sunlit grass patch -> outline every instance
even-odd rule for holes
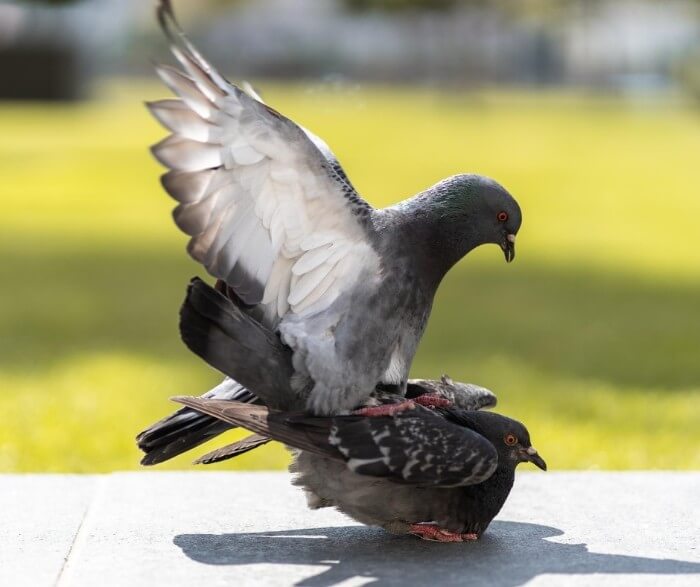
[[[692,468],[700,466],[700,450],[691,442],[700,417],[700,261],[694,242],[700,207],[700,117],[683,104],[660,101],[638,106],[619,100],[578,95],[436,92],[423,89],[366,88],[353,91],[260,84],[271,104],[322,135],[333,147],[360,192],[375,205],[387,205],[456,172],[475,171],[495,177],[516,195],[525,213],[515,264],[507,266],[496,246],[476,251],[445,280],[413,371],[416,376],[435,377],[443,373],[490,387],[499,395],[499,410],[523,420],[552,468]],[[169,219],[172,203],[158,186],[159,168],[145,148],[164,136],[140,101],[166,94],[154,85],[111,85],[103,93],[110,99],[76,106],[8,105],[0,106],[0,169],[3,211],[0,218],[0,405],[5,423],[0,429],[0,470],[102,471],[139,467],[133,439],[138,430],[172,409],[168,396],[199,393],[217,382],[218,375],[187,352],[177,337],[177,312],[188,278],[202,271],[184,253],[185,240]],[[280,447],[267,447],[221,467],[263,468],[283,466],[289,458]],[[191,459],[187,455],[166,466],[183,469]]]

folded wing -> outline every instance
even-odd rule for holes
[[[489,478],[496,469],[498,458],[494,446],[484,437],[470,429],[450,422],[440,415],[421,407],[389,417],[344,416],[326,417],[311,416],[299,413],[271,412],[265,407],[231,401],[188,397],[177,397],[172,399],[201,412],[235,425],[244,427],[262,437],[267,437],[321,456],[344,462],[349,469],[358,474],[392,479],[396,482],[429,487],[451,487],[478,484]]]
[[[365,418],[337,417],[331,430],[330,443],[343,455],[349,468],[358,474],[391,478],[399,482],[429,487],[450,487],[470,485],[481,483],[491,476],[497,466],[498,458],[494,447],[487,439],[470,429],[452,424],[439,415],[427,409],[419,408],[391,417],[369,417]]]

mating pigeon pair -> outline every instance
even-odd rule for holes
[[[190,285],[181,313],[180,331],[187,347],[225,374],[238,376],[245,385],[256,390],[263,405],[207,398],[179,397],[174,400],[230,426],[241,426],[255,433],[255,437],[216,450],[201,458],[199,462],[213,462],[239,454],[250,445],[272,438],[297,449],[291,470],[298,473],[294,483],[304,488],[310,508],[334,507],[363,523],[380,526],[391,532],[414,534],[430,540],[453,542],[477,539],[502,507],[512,487],[516,465],[528,460],[544,470],[547,466],[530,443],[529,435],[523,424],[500,415],[478,410],[496,405],[496,398],[489,390],[473,385],[456,383],[445,377],[438,381],[409,381],[406,398],[381,388],[375,389],[366,405],[345,415],[313,416],[289,404],[289,378],[293,376],[292,351],[227,297],[196,278]]]
[[[230,377],[200,398],[178,398],[187,406],[138,435],[146,464],[158,463],[208,440],[232,426],[244,426],[257,434],[205,457],[203,462],[219,461],[276,438],[299,450],[295,462],[298,478],[316,506],[332,505],[361,521],[438,540],[454,541],[477,537],[501,507],[511,487],[516,464],[527,459],[544,469],[544,463],[531,446],[527,430],[518,422],[476,409],[495,403],[493,395],[482,389],[449,382],[409,382],[408,372],[429,315],[435,291],[446,272],[469,251],[484,243],[497,243],[511,262],[521,218],[519,206],[506,190],[492,180],[474,175],[456,175],[397,205],[376,211],[359,196],[325,142],[264,104],[252,90],[245,92],[225,80],[195,49],[177,26],[169,1],[161,0],[157,17],[183,70],[159,65],[157,74],[180,97],[148,104],[152,113],[172,134],[153,148],[153,154],[170,170],[161,178],[166,191],[179,202],[174,214],[176,224],[191,237],[187,251],[218,279],[217,292],[199,280],[192,283],[181,316],[181,335],[190,348]]]

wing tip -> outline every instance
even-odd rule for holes
[[[171,42],[175,41],[173,32],[170,28],[171,23],[177,32],[181,32],[179,24],[177,20],[170,0],[159,0],[156,10],[156,17],[161,28],[166,36]]]
[[[194,396],[187,396],[182,395],[178,396],[170,396],[169,400],[189,407],[193,407],[199,403],[198,400],[201,399]]]
[[[177,170],[176,162],[169,152],[169,147],[171,147],[176,135],[170,134],[156,143],[150,146],[149,150],[154,158],[163,166],[171,170]]]
[[[244,79],[241,83],[241,89],[247,94],[259,102],[265,105],[265,103],[260,94],[250,82]]]

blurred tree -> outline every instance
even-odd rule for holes
[[[693,99],[700,103],[700,42],[697,46],[689,49],[686,54],[678,59],[673,68],[673,73],[681,88]]]
[[[387,11],[402,11],[406,10],[429,11],[438,11],[449,10],[464,0],[343,0],[344,5],[350,10],[358,12],[374,10]]]
[[[37,4],[51,5],[56,6],[65,5],[77,2],[78,0],[17,0],[18,3]]]
[[[390,12],[413,11],[446,11],[461,6],[482,7],[498,11],[504,14],[515,16],[535,16],[552,20],[562,19],[572,8],[581,11],[590,11],[595,9],[605,0],[520,0],[516,3],[512,0],[342,0],[345,7],[350,10],[359,12],[372,10]],[[700,4],[700,0],[696,1]]]

